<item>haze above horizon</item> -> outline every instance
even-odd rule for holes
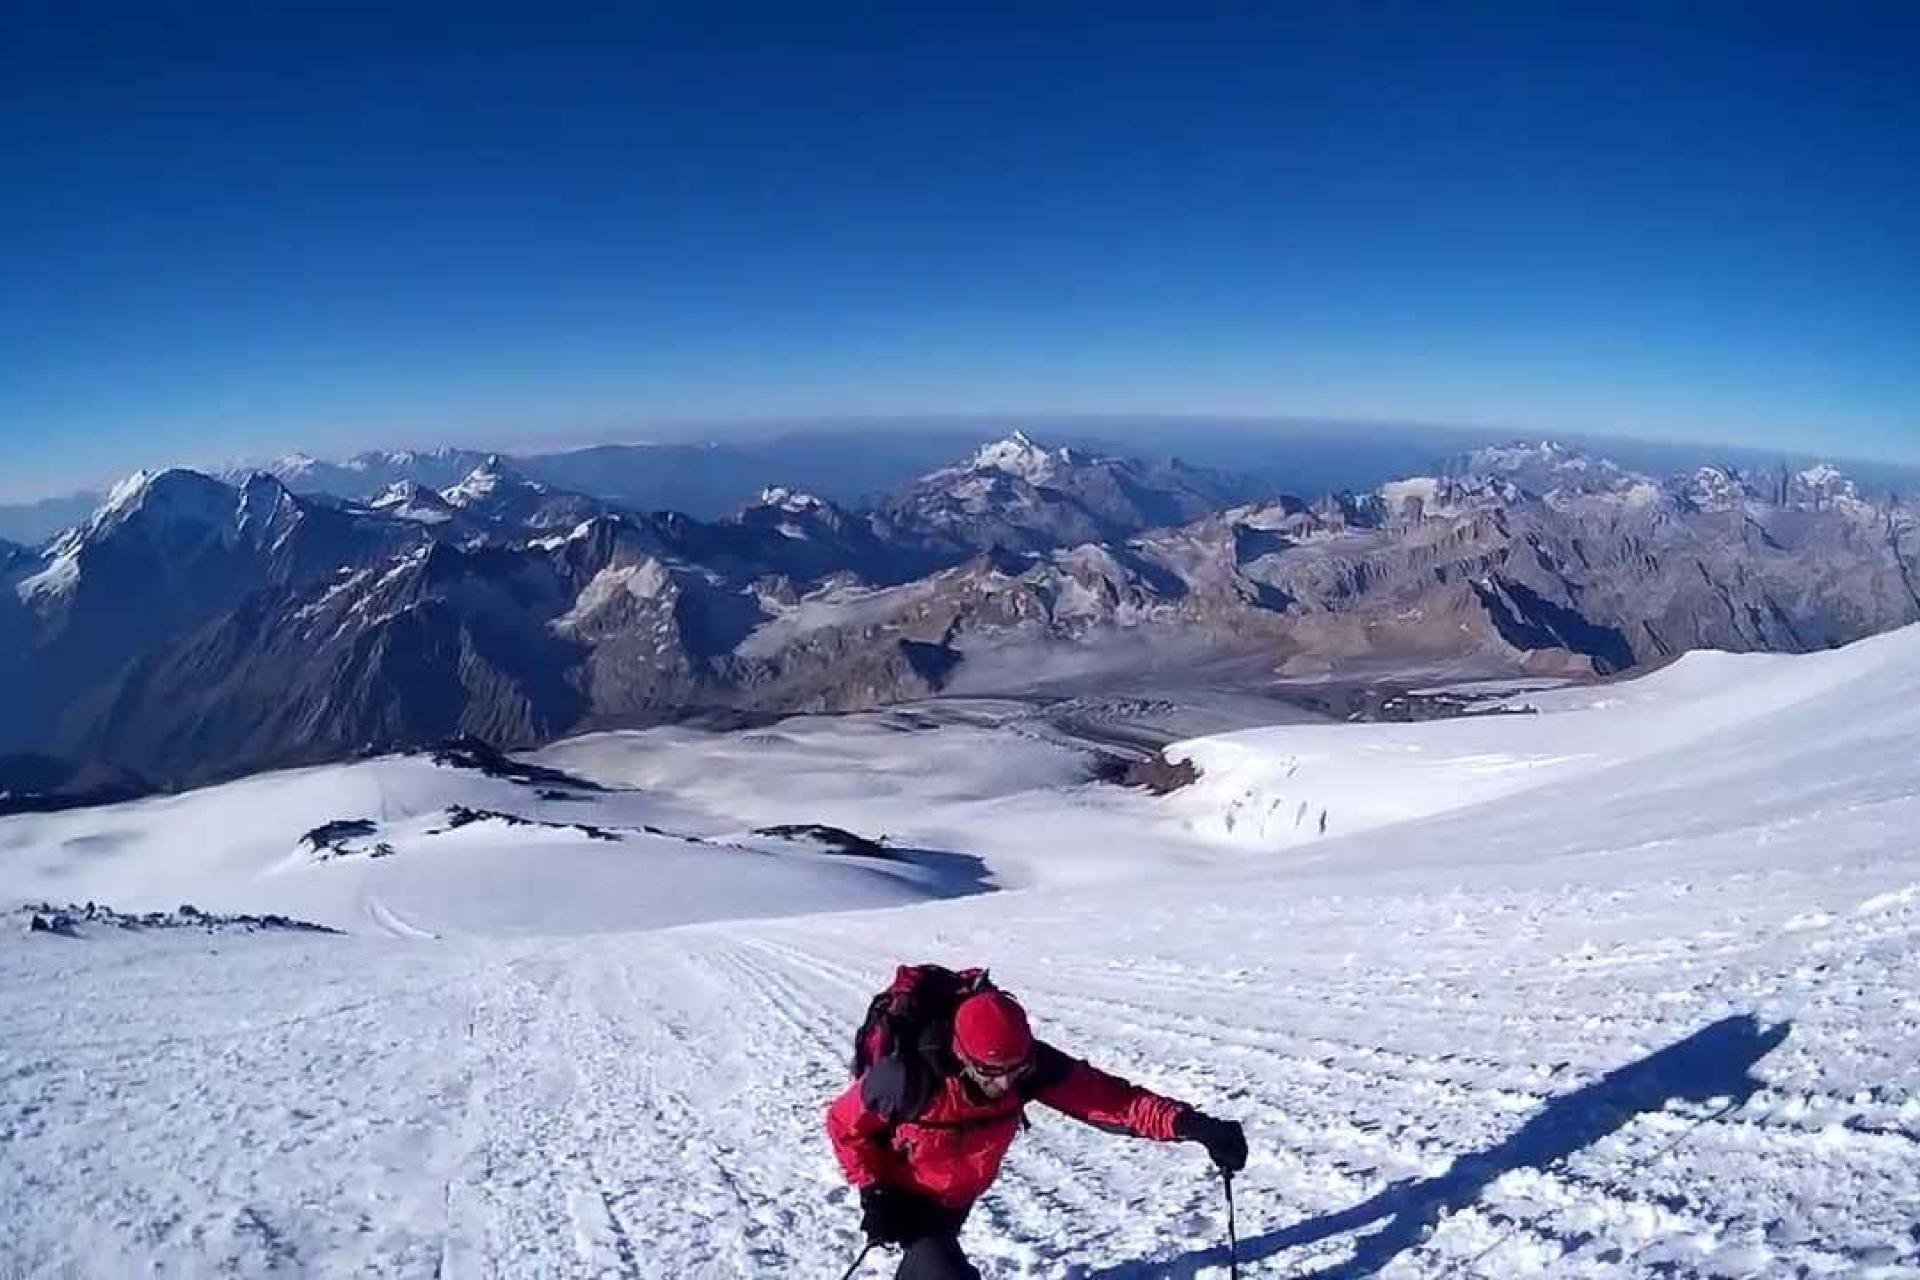
[[[0,55],[0,235],[14,250],[0,304],[0,502],[73,487],[154,462],[441,443],[487,446],[646,435],[659,424],[902,415],[1187,414],[1465,423],[1522,434],[1618,435],[1920,462],[1920,179],[1910,148],[1920,117],[1920,15],[1906,6],[1849,4],[1812,12],[1714,5],[1555,15],[1500,5],[1465,14],[1350,8],[968,8],[965,13],[805,10],[393,18],[351,25],[303,14],[20,14]]]

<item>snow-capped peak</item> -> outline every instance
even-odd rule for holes
[[[296,479],[303,476],[317,467],[323,465],[318,459],[301,452],[293,452],[275,459],[266,466],[266,470],[277,476],[289,479]]]
[[[1405,477],[1382,484],[1376,492],[1389,515],[1424,519],[1447,515],[1453,515],[1491,503],[1511,503],[1519,499],[1521,491],[1511,479],[1497,471],[1472,469],[1460,474]]]
[[[1543,439],[1538,441],[1522,441],[1500,446],[1492,446],[1478,451],[1478,456],[1491,460],[1526,461],[1586,461],[1576,451],[1552,439]]]
[[[796,514],[810,513],[821,509],[827,504],[815,495],[781,486],[768,486],[762,490],[757,504],[764,507],[774,507],[786,512]]]
[[[1439,504],[1441,494],[1448,486],[1448,482],[1440,477],[1428,476],[1413,476],[1387,482],[1379,487],[1378,493],[1391,511],[1398,513],[1410,502],[1418,502],[1424,510],[1431,510]]]
[[[453,512],[448,502],[438,493],[416,481],[405,480],[393,483],[370,504],[371,508],[393,517],[425,523],[443,523],[453,517]]]
[[[143,499],[147,490],[160,473],[147,469],[141,469],[125,477],[113,486],[95,516],[96,520],[105,515],[130,510]]]
[[[269,519],[287,493],[272,477],[265,477],[271,493],[252,483],[242,492],[210,477],[182,468],[137,471],[114,485],[101,507],[83,524],[69,530],[45,551],[45,568],[17,584],[16,593],[23,602],[41,602],[68,593],[80,580],[82,552],[89,546],[117,535],[122,529],[138,528],[144,536],[167,540],[236,539],[246,521]]]
[[[1829,463],[1821,462],[1798,473],[1796,480],[1809,490],[1819,491],[1842,492],[1853,489],[1853,483],[1847,476]]]
[[[1522,442],[1481,448],[1468,455],[1461,469],[1470,473],[1510,476],[1521,473],[1578,474],[1594,471],[1613,473],[1619,469],[1610,461],[1594,459],[1583,453],[1553,440],[1543,440],[1536,442]]]
[[[1006,437],[981,447],[968,462],[967,469],[975,471],[989,470],[1002,472],[1038,484],[1051,477],[1057,465],[1072,462],[1071,457],[1065,449],[1050,451],[1037,444],[1023,432],[1016,430]]]
[[[1821,462],[1792,475],[1784,496],[1790,504],[1806,505],[1818,509],[1828,508],[1865,510],[1867,505],[1861,502],[1858,488],[1854,481],[1829,463]]]
[[[437,500],[438,494],[415,480],[400,480],[389,485],[370,505],[379,508],[415,501],[428,496]]]
[[[521,487],[537,491],[540,487],[523,480],[511,471],[499,455],[493,453],[457,484],[443,491],[440,496],[448,504],[455,507],[467,507],[487,500],[504,487]]]
[[[1658,487],[1652,478],[1552,440],[1480,448],[1465,457],[1452,471],[1459,477],[1499,480],[1555,502],[1571,495],[1611,495],[1642,504],[1658,497]]]
[[[170,524],[184,522],[221,525],[233,517],[234,490],[216,479],[182,468],[138,471],[116,484],[87,527],[90,533],[113,527],[136,515]]]
[[[426,450],[406,449],[391,451],[364,451],[353,456],[340,464],[344,469],[363,472],[378,468],[403,467],[421,462],[438,461],[451,458],[459,451],[447,445]]]
[[[1685,482],[1682,491],[1684,498],[1694,506],[1702,510],[1726,510],[1736,508],[1747,499],[1746,489],[1738,474],[1727,467],[1709,465],[1698,468]]]

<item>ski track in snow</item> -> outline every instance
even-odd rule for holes
[[[71,948],[88,969],[88,1008],[75,1010],[57,983],[7,975],[6,1025],[39,1031],[0,1057],[6,1200],[57,1209],[15,1223],[7,1245],[18,1270],[99,1274],[142,1260],[243,1273],[614,1277],[837,1275],[858,1250],[857,1213],[820,1136],[820,1107],[842,1083],[849,1026],[897,957],[890,931],[852,916],[487,948],[405,943],[213,940],[183,960],[172,941],[115,943],[109,964]],[[1032,1008],[1043,1034],[1114,1072],[1249,1122],[1255,1159],[1237,1186],[1250,1275],[1342,1275],[1359,1239],[1392,1223],[1313,1224],[1496,1144],[1555,1100],[1728,1012],[1764,1009],[1792,1018],[1792,1035],[1756,1069],[1770,1083],[1734,1113],[1694,1100],[1634,1115],[1548,1169],[1512,1169],[1389,1258],[1387,1275],[1912,1275],[1920,1119],[1914,1088],[1920,1005],[1905,974],[1920,919],[1911,895],[1839,917],[1827,930],[1759,930],[1734,945],[1709,917],[1659,945],[1567,952],[1553,939],[1519,947],[1484,928],[1432,931],[1433,902],[1352,903],[1367,930],[1424,938],[1427,963],[1353,965],[1270,949],[1255,966],[1223,965],[1209,939],[1290,931],[1328,906],[1268,900],[1086,925],[1071,956],[1021,948],[1000,975]],[[966,1234],[990,1276],[1222,1275],[1223,1203],[1196,1150],[1105,1136],[1040,1109]],[[1055,925],[1043,902],[1010,900],[994,912],[944,910],[926,954],[959,960]],[[1587,927],[1670,917],[1675,890],[1659,886],[1570,905]],[[1508,948],[1491,991],[1466,982],[1487,947]],[[158,964],[170,975],[160,1033],[147,1010]],[[353,990],[369,964],[397,968],[371,997]],[[1867,1045],[1851,1029],[1890,1019],[1899,1036]],[[1262,1237],[1291,1231],[1298,1244],[1263,1256]],[[1622,986],[1629,968],[1657,979]],[[76,1241],[74,1216],[98,1226]]]
[[[1764,743],[1748,728],[1502,801],[1266,858],[1243,854],[1158,879],[1061,886],[879,910],[568,937],[438,938],[367,888],[364,937],[148,933],[88,939],[0,936],[0,1275],[334,1275],[428,1277],[838,1277],[859,1251],[858,1209],[824,1142],[822,1110],[844,1083],[851,1028],[901,960],[984,963],[1029,1006],[1040,1034],[1108,1070],[1248,1124],[1253,1161],[1235,1185],[1246,1275],[1305,1277],[1920,1276],[1920,866],[1909,833],[1920,828],[1920,638],[1912,665],[1837,702],[1770,710]],[[1107,1136],[1038,1107],[964,1239],[987,1276],[1119,1280],[1226,1276],[1224,1199],[1198,1148]]]

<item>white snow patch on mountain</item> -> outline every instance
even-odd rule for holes
[[[609,566],[599,571],[582,590],[570,609],[552,622],[553,629],[564,630],[579,625],[624,597],[643,602],[656,600],[671,587],[671,574],[664,564],[652,557],[635,563]],[[567,543],[567,538],[553,538],[530,544],[556,550]]]
[[[1627,505],[1637,507],[1647,507],[1657,504],[1663,495],[1659,485],[1653,481],[1641,479],[1628,482],[1619,495]]]
[[[882,589],[842,583],[827,586],[789,605],[763,593],[759,597],[763,609],[772,616],[740,641],[733,652],[745,658],[772,658],[811,633],[828,628],[862,628],[880,626],[917,603],[938,593],[937,581],[927,580]]]
[[[295,617],[301,621],[308,621],[319,615],[343,595],[358,591],[379,571],[371,568],[355,570],[343,568],[336,574],[334,579],[320,595],[297,611]]]
[[[1735,474],[1725,468],[1708,466],[1697,469],[1685,485],[1684,495],[1703,510],[1731,510],[1743,505],[1748,499],[1748,495]]]
[[[1430,504],[1435,501],[1442,482],[1437,477],[1421,476],[1391,481],[1381,486],[1380,493],[1383,499],[1394,508],[1411,499]]]
[[[16,596],[24,603],[32,606],[71,591],[78,582],[81,572],[76,549],[68,549],[49,556],[43,569],[18,581],[15,585]]]

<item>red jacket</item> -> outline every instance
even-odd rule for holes
[[[957,1209],[969,1205],[990,1187],[1021,1124],[1026,1103],[1034,1100],[1094,1126],[1160,1141],[1175,1141],[1175,1121],[1189,1107],[1107,1074],[1044,1043],[1035,1046],[1035,1068],[1001,1099],[986,1102],[961,1076],[947,1077],[915,1117],[891,1125],[864,1077],[850,1085],[827,1110],[827,1129],[839,1162],[855,1187],[884,1186],[912,1191]]]

